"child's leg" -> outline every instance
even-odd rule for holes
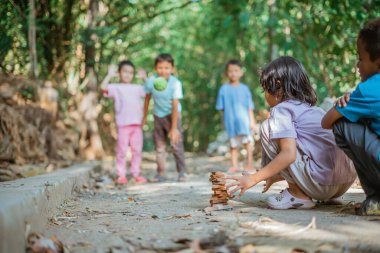
[[[128,146],[129,139],[128,128],[127,126],[120,126],[119,128],[118,126],[117,144],[116,155],[117,173],[119,177],[125,177],[126,175],[126,154]]]
[[[363,124],[350,122],[345,119],[341,119],[334,124],[333,129],[337,145],[339,146],[354,163],[359,179],[366,194],[367,198],[375,197],[380,197],[380,164],[379,160],[380,148],[380,139],[369,127]]]
[[[239,152],[237,147],[231,147],[230,152],[231,150],[231,164],[232,168],[237,169],[238,169],[238,162]]]
[[[143,146],[143,136],[142,129],[140,125],[133,125],[135,126],[130,126],[131,130],[130,141],[130,145],[132,154],[131,165],[131,173],[133,177],[137,177],[140,175],[141,157],[142,150]]]
[[[166,128],[171,124],[167,122],[167,117],[162,118],[155,116],[154,117],[154,138],[156,155],[157,169],[157,173],[159,176],[163,176],[165,172],[166,158],[166,140],[168,132]]]
[[[245,168],[247,170],[253,170],[253,143],[251,142],[245,144],[245,147],[247,151],[247,164]]]
[[[185,162],[185,155],[182,131],[181,123],[181,119],[179,116],[177,126],[178,131],[182,134],[181,135],[180,139],[177,144],[172,145],[174,158],[175,158],[176,167],[177,171],[180,175],[180,176],[184,176],[185,171],[186,173]],[[170,125],[171,123],[171,115],[170,117]]]

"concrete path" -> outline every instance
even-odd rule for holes
[[[190,173],[188,182],[182,183],[172,182],[138,185],[132,184],[119,188],[107,182],[107,177],[93,176],[104,181],[88,185],[63,203],[46,224],[44,231],[46,236],[56,235],[71,252],[203,252],[199,249],[209,252],[380,252],[380,219],[376,217],[359,217],[354,215],[349,203],[363,201],[364,195],[360,188],[352,188],[344,197],[346,206],[328,206],[318,205],[315,209],[306,211],[298,210],[277,211],[268,209],[263,201],[270,194],[277,193],[287,185],[280,183],[275,184],[267,194],[261,194],[262,184],[248,191],[242,199],[228,202],[235,208],[231,211],[221,211],[208,214],[201,210],[208,206],[211,192],[208,176],[210,171],[217,170],[225,171],[229,162],[222,158],[192,157],[188,156],[187,163]],[[145,155],[143,171],[145,175],[154,175],[154,157]],[[172,178],[176,177],[172,161],[168,165],[168,173]],[[112,169],[112,165],[105,163],[104,173]]]
[[[47,221],[56,210],[56,207],[63,203],[65,199],[71,198],[73,192],[76,188],[80,189],[84,183],[88,181],[90,173],[100,163],[92,162],[80,164],[48,174],[6,182],[0,182],[0,252],[8,253],[13,252],[24,252],[26,247],[25,240],[26,235],[31,231],[43,231]]]

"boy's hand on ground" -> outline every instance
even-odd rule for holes
[[[176,144],[180,141],[181,136],[179,130],[175,128],[176,129],[171,129],[169,133],[169,139],[170,137],[171,144],[175,145]]]
[[[346,107],[348,102],[350,101],[350,93],[346,93],[346,94],[339,98],[337,100],[335,103],[335,105],[338,105],[338,107]]]
[[[257,184],[253,179],[252,181],[252,175],[248,176],[227,176],[226,179],[234,180],[235,182],[230,183],[226,185],[226,190],[228,191],[229,195],[231,195],[238,191],[240,191],[239,196],[238,194],[239,199],[246,191],[247,190]],[[228,190],[233,187],[234,187],[234,189],[230,191]]]

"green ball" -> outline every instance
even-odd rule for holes
[[[166,79],[162,77],[159,77],[155,79],[153,83],[154,87],[157,91],[161,91],[165,90],[168,84],[168,83]]]

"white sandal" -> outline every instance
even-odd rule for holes
[[[315,207],[315,203],[310,199],[302,199],[292,196],[288,190],[289,189],[285,189],[278,194],[277,195],[273,195],[267,198],[266,202],[269,206],[270,208],[275,209],[310,209],[314,207]]]

